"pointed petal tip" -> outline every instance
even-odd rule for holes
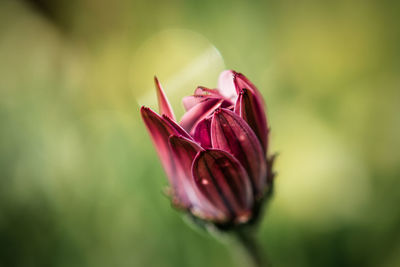
[[[157,86],[161,85],[160,84],[160,83],[156,75],[154,75],[154,81]]]
[[[170,118],[175,119],[175,117],[171,106],[165,94],[161,84],[156,76],[154,76],[155,85],[156,87],[157,97],[158,101],[159,111],[161,114],[165,114],[169,116]]]
[[[162,94],[163,92],[162,86],[157,77],[158,76],[154,76],[154,81],[156,88],[157,92],[157,96],[158,96],[160,92],[159,92],[160,90]]]
[[[152,109],[146,106],[142,106],[140,109],[140,110],[142,117],[143,117],[150,114],[156,114]]]
[[[156,117],[161,120],[165,120],[163,116],[161,116],[156,112],[149,107],[145,106],[142,106],[140,110],[143,120],[145,120],[150,117]]]

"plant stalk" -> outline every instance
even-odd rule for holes
[[[266,254],[261,252],[263,251],[260,248],[259,244],[256,239],[253,232],[246,231],[242,229],[237,229],[239,230],[235,231],[236,237],[240,246],[242,250],[246,255],[248,259],[252,264],[252,266],[257,267],[269,267],[270,265],[269,263],[268,265]]]

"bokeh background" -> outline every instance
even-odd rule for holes
[[[139,105],[156,106],[152,75],[158,74],[178,115],[182,115],[181,97],[190,94],[197,85],[216,87],[219,72],[226,68],[242,71],[257,85],[266,99],[272,131],[272,151],[279,152],[275,196],[261,225],[258,237],[275,266],[400,266],[400,59],[399,4],[394,1],[223,1],[103,0],[1,0],[0,9],[0,266],[199,266],[239,266],[227,247],[211,237],[189,227],[162,193],[167,181],[139,115]]]

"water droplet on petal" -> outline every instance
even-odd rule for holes
[[[201,183],[204,185],[208,185],[209,183],[209,181],[205,179],[202,179]]]

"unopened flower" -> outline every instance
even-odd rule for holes
[[[141,107],[141,115],[152,139],[168,177],[171,188],[171,194],[174,205],[183,209],[198,218],[221,225],[227,224],[236,225],[248,222],[258,215],[260,207],[265,198],[271,190],[273,179],[271,170],[272,160],[267,160],[269,130],[265,114],[265,105],[260,93],[254,85],[242,74],[229,70],[221,73],[217,89],[210,89],[198,86],[193,95],[183,98],[183,104],[186,111],[178,124],[175,118],[173,111],[157,78],[155,80],[157,91],[160,115],[146,107]]]

